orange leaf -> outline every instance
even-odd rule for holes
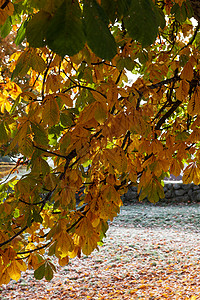
[[[187,98],[190,86],[188,82],[186,80],[182,80],[176,92],[176,96],[178,100],[183,101],[187,99],[185,98]]]
[[[182,80],[183,79],[191,81],[193,78],[193,66],[191,62],[189,60],[184,67],[182,71],[180,76]]]

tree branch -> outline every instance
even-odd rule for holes
[[[69,79],[74,85],[75,83],[75,86],[73,88],[77,87],[90,90],[96,92],[100,94],[106,99],[107,99],[106,95],[99,91],[93,88],[86,86],[82,85],[78,82],[75,82],[77,81],[71,79],[66,73],[63,69],[63,72]],[[64,93],[68,90],[72,88],[72,87],[66,90],[62,91]]]
[[[0,247],[1,247],[9,243],[10,242],[25,231],[28,227],[27,225],[22,228],[22,229],[9,239],[1,243],[0,242]]]
[[[165,115],[163,115],[161,119],[160,119],[155,127],[155,130],[159,130],[163,123],[165,123],[166,119],[170,117],[171,115],[178,107],[182,102],[179,100],[177,100],[169,110],[169,111],[166,112]]]
[[[121,75],[122,75],[122,70],[121,70],[115,83],[117,85],[119,83]]]
[[[65,174],[71,160],[77,156],[76,150],[75,149],[73,150],[65,157],[66,161],[64,168],[64,170],[61,174],[59,178],[61,180],[64,178]]]
[[[162,86],[166,84],[167,84],[178,81],[180,80],[180,76],[177,76],[175,73],[175,76],[171,78],[167,79],[166,79],[155,84],[153,84],[147,87],[151,88],[149,89],[154,89]]]
[[[46,248],[52,241],[49,241],[48,243],[44,245],[37,248],[25,251],[15,253],[18,255],[27,254],[29,254],[39,250]]]
[[[52,54],[52,57],[51,57],[46,69],[44,74],[42,88],[42,93],[41,91],[42,96],[42,100],[44,100],[44,87],[47,75],[50,68],[50,65],[53,59],[54,54]]]
[[[128,140],[129,137],[130,139],[130,131],[129,130],[127,131],[122,144],[121,148],[123,149],[125,145],[127,140]]]
[[[43,199],[42,201],[35,203],[30,203],[25,201],[21,199],[19,199],[19,201],[27,205],[28,205],[32,206],[41,204],[45,201]]]
[[[47,153],[58,157],[65,158],[66,160],[67,156],[66,156],[53,152],[40,147],[33,144],[33,147],[37,148],[37,149]]]
[[[0,8],[1,9],[3,10],[5,8],[7,8],[5,7],[9,4],[10,0],[6,0]]]

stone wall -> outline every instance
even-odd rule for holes
[[[179,203],[183,202],[185,203],[200,202],[200,185],[196,185],[192,183],[190,184],[184,184],[181,182],[165,182],[164,190],[165,194],[165,198],[160,200],[159,203]],[[127,204],[133,204],[138,202],[139,200],[139,196],[137,192],[137,187],[130,187],[128,191],[125,195],[122,196],[123,203],[126,205]]]

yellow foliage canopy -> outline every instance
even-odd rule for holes
[[[200,184],[200,137],[199,133],[200,121],[200,76],[199,27],[195,27],[190,19],[195,14],[189,1],[182,0],[162,1],[143,0],[139,1],[105,1],[85,0],[63,1],[49,0],[47,1],[13,1],[14,5],[9,1],[0,1],[0,26],[1,40],[5,42],[0,53],[0,152],[1,156],[10,155],[16,163],[11,173],[24,169],[26,174],[2,179],[0,186],[0,284],[8,283],[10,279],[18,280],[22,271],[27,267],[35,270],[34,274],[37,279],[52,279],[55,268],[46,254],[50,256],[55,255],[62,266],[75,256],[88,255],[101,244],[108,228],[108,221],[113,219],[120,211],[122,203],[121,197],[131,185],[137,185],[141,201],[146,197],[153,203],[164,197],[163,179],[171,173],[178,177],[183,169],[183,182]],[[184,162],[187,166],[184,170]]]

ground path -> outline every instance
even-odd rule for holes
[[[8,285],[0,288],[0,300],[15,299],[19,300],[26,299],[79,299],[83,300],[90,299],[146,299],[150,300],[161,299],[200,299],[200,233],[198,221],[199,217],[199,205],[188,206],[167,207],[139,206],[124,208],[119,218],[113,222],[108,232],[104,246],[101,247],[99,252],[96,251],[89,257],[84,256],[80,259],[73,259],[67,267],[58,268],[58,272],[50,283],[45,280],[38,281],[33,279],[32,270],[23,275],[18,283],[12,282]],[[134,221],[137,216],[138,222]]]

